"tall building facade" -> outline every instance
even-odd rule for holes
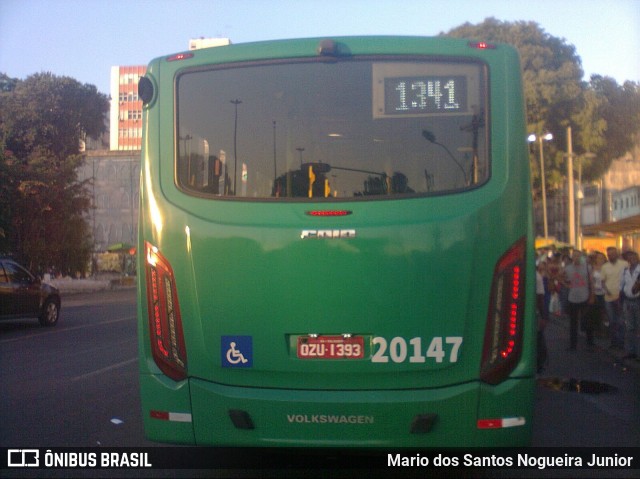
[[[88,221],[92,228],[95,252],[104,252],[111,245],[118,243],[124,243],[135,245],[137,233],[139,190],[140,160],[139,151],[126,151],[90,150],[85,153],[85,161],[77,172],[79,181],[91,180],[92,207],[89,213]]]
[[[616,242],[618,247],[624,249],[637,249],[640,244],[640,195],[640,145],[636,145],[631,151],[624,156],[613,161],[609,169],[598,182],[580,185],[577,181],[573,190],[577,192],[582,191],[582,195],[576,195],[575,205],[576,219],[576,231],[584,236],[577,241],[606,236]],[[565,242],[569,241],[568,226],[568,193],[566,185],[548,193],[547,198],[548,235]],[[542,207],[539,200],[534,200],[536,234],[542,237],[543,225]],[[624,222],[624,227],[614,228],[607,226],[618,222]]]
[[[138,81],[146,72],[146,66],[113,66],[111,70],[110,91],[111,100],[110,121],[110,150],[140,150],[142,137],[142,102],[139,98],[138,91]]]

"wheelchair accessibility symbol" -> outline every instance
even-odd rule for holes
[[[237,364],[241,362],[244,364],[248,362],[241,352],[235,349],[236,345],[236,342],[231,342],[229,350],[227,352],[226,357],[227,361],[231,364]]]
[[[221,361],[222,367],[243,368],[247,368],[252,367],[252,336],[221,336]]]

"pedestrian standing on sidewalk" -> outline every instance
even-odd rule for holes
[[[543,373],[548,357],[548,353],[544,331],[548,323],[549,317],[549,296],[547,286],[548,279],[547,276],[547,265],[545,260],[541,260],[538,264],[536,270],[536,302],[538,321],[537,346],[537,373]]]
[[[561,263],[561,258],[558,253],[550,258],[547,264],[547,291],[549,295],[549,313],[555,316],[561,316],[567,312],[562,310],[562,304],[560,300],[560,294],[565,285],[565,275]]]
[[[588,326],[594,333],[601,331],[603,317],[605,313],[604,306],[604,289],[601,271],[606,259],[605,255],[599,252],[595,252],[590,255],[588,264],[591,266],[591,288],[586,315]]]
[[[629,251],[626,256],[629,263],[628,267],[624,269],[621,281],[621,289],[624,295],[624,317],[626,325],[627,353],[623,359],[637,359],[640,352],[640,269],[638,254],[634,251]]]
[[[568,285],[568,305],[570,321],[570,344],[568,350],[573,351],[577,349],[578,329],[578,324],[583,322],[590,293],[590,275],[588,266],[583,259],[582,253],[575,249],[572,256],[572,262],[565,267],[566,278]],[[593,330],[586,329],[589,344],[593,344]]]
[[[616,247],[608,247],[607,252],[608,262],[602,266],[601,273],[605,295],[605,309],[609,322],[610,348],[623,350],[624,346],[624,327],[621,302],[620,297],[620,283],[622,274],[624,270],[628,265],[627,261],[619,258],[618,251]]]

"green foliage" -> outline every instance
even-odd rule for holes
[[[628,81],[621,88],[610,78],[594,76],[589,84],[582,81],[583,74],[580,58],[577,54],[574,46],[559,38],[549,35],[536,22],[502,22],[493,18],[487,18],[483,23],[476,25],[467,23],[450,31],[445,35],[482,41],[509,43],[518,49],[521,59],[528,127],[530,132],[538,135],[547,132],[553,133],[554,141],[545,143],[545,173],[547,184],[559,186],[566,174],[566,127],[572,127],[574,153],[578,155],[578,162],[582,162],[584,179],[588,181],[599,178],[609,167],[612,161],[631,149],[637,132],[640,115],[640,86]],[[539,187],[539,168],[537,147],[533,147],[531,160],[533,176]]]
[[[597,151],[605,157],[616,158],[620,157],[627,153],[638,139],[637,135],[640,122],[640,84],[628,81],[621,86],[612,78],[593,75],[588,86],[589,91],[599,99],[595,115],[603,120],[606,126],[603,133],[605,140],[598,145],[598,149],[594,148],[589,151]],[[592,139],[588,135],[587,140]]]
[[[0,227],[4,233],[4,239],[0,231],[0,248],[9,249],[36,271],[41,272],[52,268],[63,273],[72,273],[85,270],[90,258],[92,240],[86,216],[92,204],[87,182],[78,182],[77,171],[83,160],[79,152],[80,141],[87,135],[95,137],[105,130],[104,118],[108,108],[108,100],[91,85],[83,85],[69,77],[56,77],[48,72],[29,76],[25,81],[16,81],[10,88],[0,89],[0,186]],[[0,75],[0,85],[8,77]]]
[[[9,250],[9,245],[10,219],[12,215],[12,204],[13,180],[10,173],[10,170],[7,164],[4,142],[0,131],[0,253]]]

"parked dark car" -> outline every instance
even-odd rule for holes
[[[55,287],[42,282],[25,268],[9,258],[0,257],[0,319],[26,318],[37,317],[42,326],[53,326],[57,324],[60,313],[61,301],[59,292]]]

